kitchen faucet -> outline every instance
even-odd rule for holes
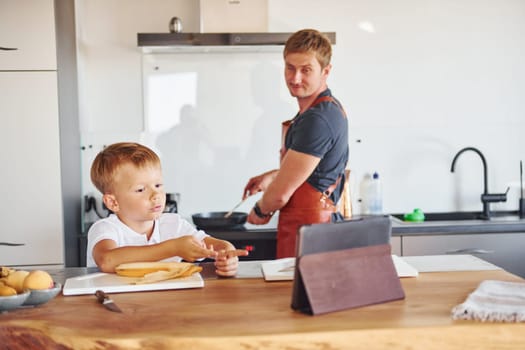
[[[451,172],[454,172],[456,162],[458,158],[463,152],[468,151],[472,151],[478,154],[482,161],[483,165],[484,187],[483,193],[481,195],[481,200],[483,204],[483,213],[481,218],[486,220],[490,220],[490,208],[489,206],[491,202],[505,202],[507,199],[508,187],[506,193],[490,194],[488,192],[488,175],[486,159],[485,158],[481,151],[473,147],[467,147],[462,149],[457,153],[453,159],[451,166]]]

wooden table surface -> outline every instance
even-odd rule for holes
[[[492,279],[511,281],[524,281],[518,277],[501,270],[490,271],[422,273],[416,278],[403,278],[402,283],[407,298],[403,300],[316,316],[311,316],[293,311],[290,307],[292,282],[266,282],[262,279],[206,279],[204,288],[179,290],[111,294],[112,298],[124,313],[110,312],[97,303],[93,295],[58,297],[37,308],[19,309],[0,315],[0,349],[26,349],[37,348],[76,349],[205,349],[345,349],[349,348],[428,349],[502,348],[525,349],[525,324],[485,323],[466,321],[452,321],[451,308],[462,302],[483,280]]]

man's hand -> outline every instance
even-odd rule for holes
[[[257,176],[250,178],[247,184],[244,189],[243,196],[243,200],[250,196],[256,193],[266,191],[269,185],[275,178],[277,174],[278,170],[272,170]]]

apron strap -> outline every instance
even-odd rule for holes
[[[347,117],[346,113],[344,109],[337,100],[330,96],[323,96],[319,97],[308,107],[311,108],[323,102],[332,102],[336,104],[339,108],[343,114],[345,118]]]

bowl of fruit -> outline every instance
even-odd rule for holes
[[[6,312],[10,310],[15,309],[21,306],[27,299],[30,293],[29,291],[22,293],[18,294],[16,293],[7,295],[6,293],[10,293],[13,291],[5,290],[2,285],[0,285],[0,299],[0,313]]]
[[[18,270],[7,267],[0,267],[0,311],[5,311],[17,308],[22,306],[26,307],[42,305],[55,297],[60,291],[62,287],[60,283],[55,283],[48,272],[41,270],[35,270],[31,271],[23,270]]]

